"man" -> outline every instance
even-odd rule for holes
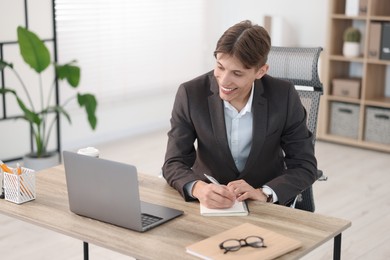
[[[171,117],[171,129],[168,134],[168,141],[163,170],[163,176],[187,201],[197,199],[208,208],[227,208],[232,206],[235,200],[242,201],[248,199],[289,205],[297,195],[307,188],[315,181],[317,168],[312,141],[313,137],[306,125],[306,114],[294,86],[287,82],[273,78],[266,74],[268,70],[267,58],[271,45],[271,40],[265,29],[248,21],[244,21],[229,28],[219,39],[214,53],[216,64],[214,70],[182,84],[178,89]],[[212,176],[223,185],[211,184],[204,174]]]

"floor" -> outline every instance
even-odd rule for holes
[[[328,177],[328,181],[315,183],[314,188],[316,203],[316,213],[352,220],[352,227],[343,233],[342,246],[342,259],[390,259],[390,193],[389,189],[390,179],[390,154],[361,149],[318,141],[316,145],[316,151],[319,167]],[[38,227],[0,215],[0,259],[14,260],[25,259],[46,259],[71,260],[82,259],[82,245],[81,241]],[[166,143],[166,130],[104,144],[96,144],[102,158],[110,159],[136,165],[139,172],[148,173],[158,176],[162,164]],[[129,257],[90,244],[90,258],[95,260],[104,259],[133,259]],[[332,259],[333,247],[333,241],[329,241],[318,248],[303,258],[304,260],[321,259]]]

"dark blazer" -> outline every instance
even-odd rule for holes
[[[279,80],[267,75],[254,82],[254,93],[252,106],[253,120],[253,136],[251,150],[244,169],[241,173],[237,169],[230,151],[225,127],[223,102],[219,96],[219,88],[212,71],[181,85],[177,92],[171,118],[171,129],[168,133],[168,141],[163,170],[163,175],[169,184],[177,190],[187,200],[191,200],[182,187],[193,180],[202,180],[207,181],[203,174],[206,173],[215,177],[220,183],[225,184],[238,179],[243,179],[257,189],[266,184],[275,191],[281,204],[288,204],[300,193],[311,185],[316,179],[317,164],[314,154],[314,148],[312,142],[312,135],[306,126],[306,114],[298,95],[293,85],[285,81]]]

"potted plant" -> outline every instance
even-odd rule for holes
[[[360,56],[360,45],[361,35],[360,30],[354,27],[348,27],[344,32],[343,37],[344,41],[343,48],[343,55],[347,57],[356,57]]]
[[[52,113],[56,113],[63,116],[71,123],[70,117],[64,108],[72,99],[77,98],[79,106],[85,108],[89,123],[92,129],[96,129],[97,119],[95,115],[97,104],[95,96],[88,93],[82,94],[77,92],[74,96],[70,97],[62,104],[57,105],[53,102],[54,89],[57,81],[65,80],[73,88],[77,88],[80,80],[80,68],[76,65],[76,61],[72,61],[68,63],[61,65],[51,61],[50,52],[43,42],[36,34],[20,26],[17,29],[18,42],[20,53],[25,63],[29,65],[37,74],[39,85],[38,89],[31,88],[23,79],[23,78],[14,67],[12,63],[0,59],[0,70],[9,69],[13,72],[20,83],[25,94],[26,100],[21,99],[23,96],[14,89],[7,86],[1,86],[0,91],[2,95],[13,95],[16,99],[17,103],[21,110],[23,115],[17,118],[23,119],[27,121],[31,127],[34,146],[28,157],[41,158],[45,158],[50,155],[47,147],[52,129],[59,117],[57,116],[48,116]],[[48,93],[43,93],[42,73],[51,67],[54,72],[54,77],[53,82]],[[30,93],[38,91],[40,99],[38,104],[33,104]]]

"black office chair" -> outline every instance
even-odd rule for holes
[[[279,78],[293,83],[296,88],[301,99],[301,101],[307,112],[307,122],[308,128],[313,134],[313,147],[315,142],[320,97],[323,93],[323,87],[318,74],[318,61],[322,48],[320,47],[313,48],[295,47],[277,47],[273,46],[269,54],[267,63],[269,64],[269,69],[268,74],[276,78]],[[301,193],[296,199],[295,208],[313,212],[315,211],[315,206],[312,186]],[[327,180],[327,178],[320,169],[317,173],[317,180]]]

